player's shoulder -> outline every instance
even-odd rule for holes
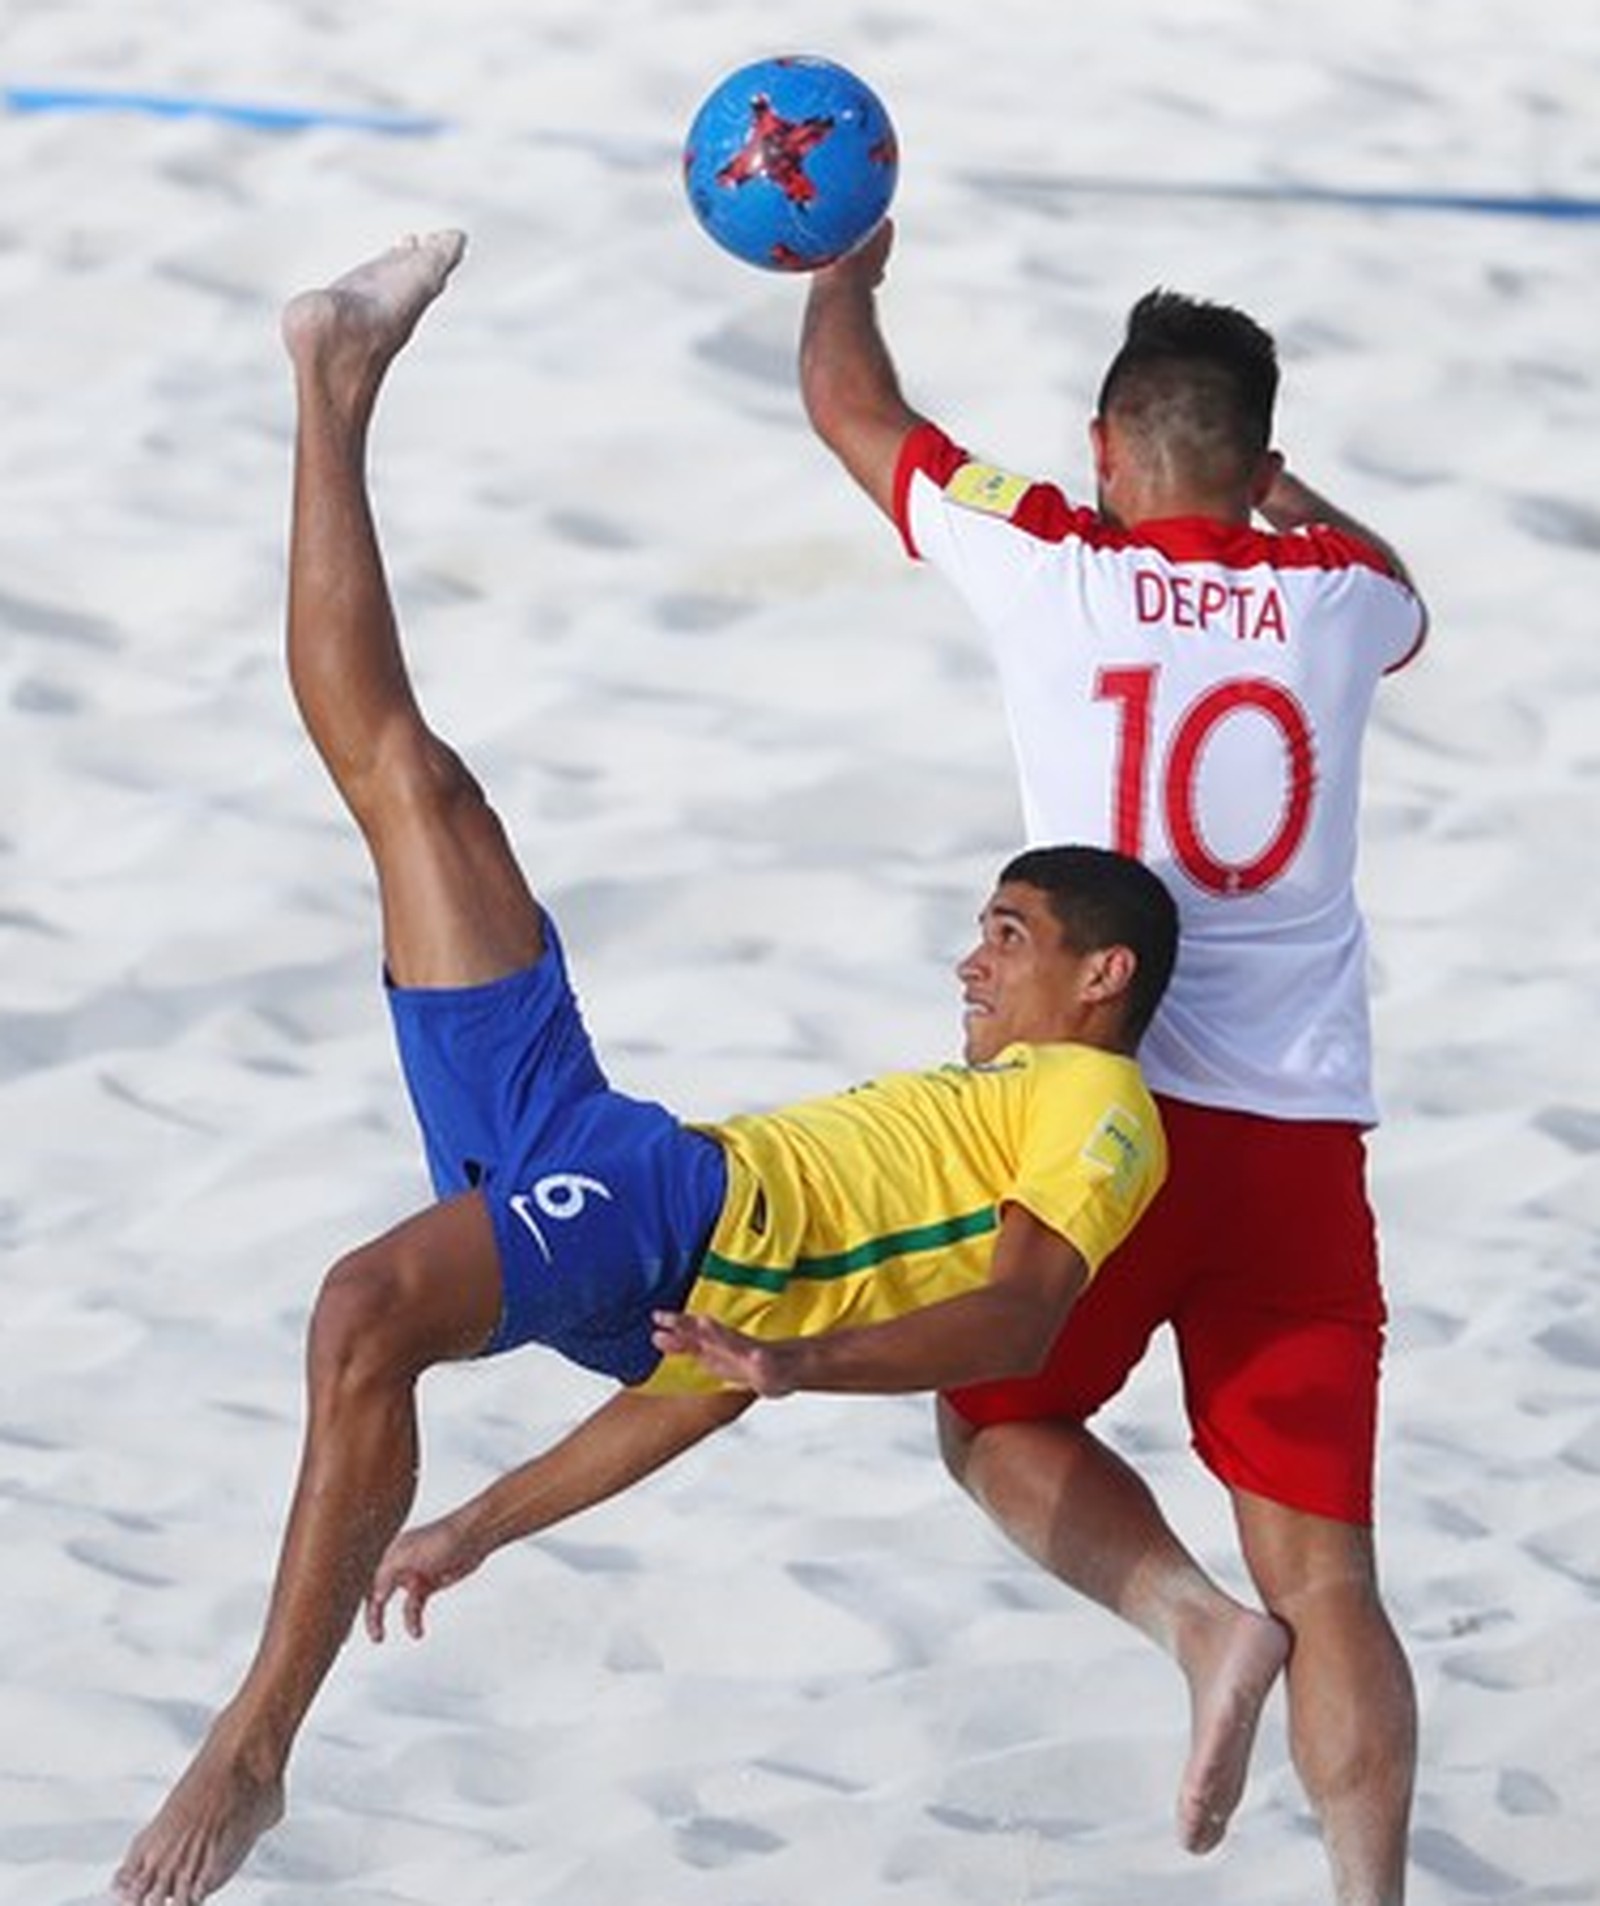
[[[1142,1074],[1135,1058],[1123,1053],[1075,1041],[1018,1042],[1003,1049],[986,1069],[1029,1076],[1050,1086],[1079,1087],[1103,1082],[1142,1084]]]
[[[1073,536],[1091,537],[1103,528],[1095,511],[1072,501],[1057,483],[989,460],[966,449],[933,423],[924,422],[909,433],[902,450],[901,489],[907,498],[935,502],[953,519],[1008,527],[1043,541],[1058,542]]]
[[[1387,549],[1353,530],[1329,524],[1315,523],[1293,531],[1260,531],[1277,567],[1311,569],[1335,572],[1354,572],[1391,582],[1409,591],[1410,584]]]

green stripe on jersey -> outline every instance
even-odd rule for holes
[[[991,1205],[967,1214],[873,1239],[844,1252],[798,1260],[788,1269],[770,1269],[744,1264],[708,1250],[699,1274],[728,1285],[779,1292],[794,1278],[831,1280],[874,1267],[894,1258],[944,1247],[992,1232],[998,1225],[998,1210]]]

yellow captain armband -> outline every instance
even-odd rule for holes
[[[1031,479],[1015,475],[988,464],[969,462],[959,467],[945,485],[945,494],[953,504],[1002,517],[1009,516],[1032,485]]]

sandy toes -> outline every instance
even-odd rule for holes
[[[113,1883],[116,1896],[128,1906],[194,1906],[214,1893],[230,1879],[262,1835],[282,1817],[283,1793],[281,1781],[258,1781],[209,1740],[184,1774],[153,1821],[134,1839]]]
[[[438,297],[466,248],[464,232],[444,230],[408,239],[340,276],[327,286],[299,294],[285,307],[281,330],[292,359],[302,371],[318,369],[335,384],[342,373],[363,389],[372,384],[408,339],[425,309]]]
[[[1191,1750],[1179,1791],[1177,1817],[1180,1842],[1190,1852],[1203,1855],[1219,1845],[1245,1789],[1251,1752],[1264,1702],[1287,1658],[1290,1639],[1281,1624],[1269,1616],[1245,1609],[1233,1625],[1226,1642],[1207,1671],[1192,1678]]]

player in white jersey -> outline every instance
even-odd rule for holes
[[[952,578],[993,636],[1014,741],[1029,837],[1092,840],[1145,858],[1184,897],[1185,957],[1150,1039],[1145,1068],[1153,1083],[1190,1102],[1290,1117],[1373,1121],[1364,939],[1353,888],[1360,744],[1377,679],[1414,650],[1421,630],[1418,601],[1366,545],[1332,529],[1287,538],[1204,518],[1176,518],[1131,535],[1043,486],[979,464],[930,425],[921,426],[902,447],[896,510],[913,550]]]
[[[1091,422],[1097,506],[972,456],[906,402],[879,325],[875,297],[893,238],[887,225],[861,251],[812,278],[801,342],[801,387],[814,427],[920,556],[953,581],[990,635],[1000,671],[1030,836],[1094,841],[1145,857],[1178,895],[1184,931],[1178,970],[1142,1051],[1170,1136],[1171,1176],[1151,1215],[1067,1324],[1041,1377],[952,1393],[940,1406],[947,1459],[971,1492],[1037,1560],[1143,1629],[1177,1659],[1195,1692],[1192,1757],[1179,1797],[1180,1835],[1195,1852],[1216,1846],[1243,1787],[1195,1774],[1218,1735],[1254,1724],[1204,1700],[1205,1664],[1240,1641],[1224,1597],[1177,1540],[1142,1481],[1086,1428],[1165,1324],[1175,1333],[1196,1449],[1230,1491],[1244,1555],[1258,1591],[1287,1634],[1291,1749],[1322,1829],[1340,1906],[1396,1906],[1402,1898],[1417,1732],[1411,1673],[1376,1588],[1371,1489],[1384,1315],[1362,1137],[1373,1120],[1364,939],[1354,891],[1360,753],[1376,683],[1421,644],[1425,614],[1394,551],[1290,475],[1270,442],[1278,372],[1273,340],[1243,313],[1158,291],[1136,304]]]

